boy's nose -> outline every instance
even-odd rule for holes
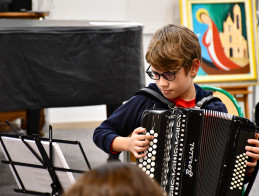
[[[170,81],[166,80],[162,75],[158,81],[160,86],[167,86],[169,82]]]

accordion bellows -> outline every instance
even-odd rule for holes
[[[144,171],[152,178],[154,178],[169,195],[194,196],[210,196],[219,195],[234,196],[241,195],[245,179],[246,165],[248,158],[245,153],[245,146],[248,145],[247,139],[254,138],[254,134],[259,129],[248,119],[220,112],[196,109],[181,109],[167,110],[151,109],[144,112],[142,118],[142,126],[148,130],[146,134],[150,134],[154,136],[154,140],[150,142],[150,146],[145,157],[137,160],[139,166]]]

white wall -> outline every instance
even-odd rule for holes
[[[160,1],[154,0],[139,0],[141,1],[133,0],[95,0],[73,0],[75,1],[67,0],[33,0],[33,10],[38,11],[51,11],[47,19],[62,19],[91,20],[99,20],[128,21],[143,23],[145,27],[144,32],[147,33],[152,33],[159,28],[164,25],[170,23],[180,23],[179,8],[178,0],[164,0]]]
[[[143,39],[144,51],[145,52],[152,35],[158,28],[170,23],[180,23],[179,9],[178,0],[164,0],[160,1],[154,0],[108,0],[66,0],[33,0],[33,11],[51,11],[47,19],[64,19],[83,20],[114,21],[129,21],[141,23],[144,25],[144,35]],[[99,106],[72,107],[70,108],[54,108],[46,109],[46,121],[50,124],[54,123],[71,122],[100,121],[104,120],[106,117],[106,108],[104,104]],[[147,83],[149,83],[151,79],[146,78]]]

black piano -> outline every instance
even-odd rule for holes
[[[38,125],[39,111],[44,108],[60,107],[83,106],[107,104],[108,114],[112,113],[117,107],[132,96],[136,91],[144,86],[144,71],[142,34],[143,26],[135,23],[105,22],[74,21],[54,20],[11,20],[1,19],[0,25],[0,112],[23,110],[27,110],[28,118],[27,134],[33,134],[38,132]]]

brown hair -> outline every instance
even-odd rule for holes
[[[152,181],[142,170],[135,165],[125,163],[117,162],[112,162],[105,165],[91,170],[84,173],[68,191],[64,196],[144,196],[148,195],[157,196],[161,196],[165,195],[161,188],[156,181]]]
[[[151,40],[146,53],[146,61],[150,64],[156,69],[162,71],[169,71],[173,72],[180,68],[183,64],[186,73],[188,73],[192,65],[192,61],[196,58],[201,61],[201,49],[198,38],[193,31],[188,28],[184,26],[170,24],[160,29],[156,32]]]

